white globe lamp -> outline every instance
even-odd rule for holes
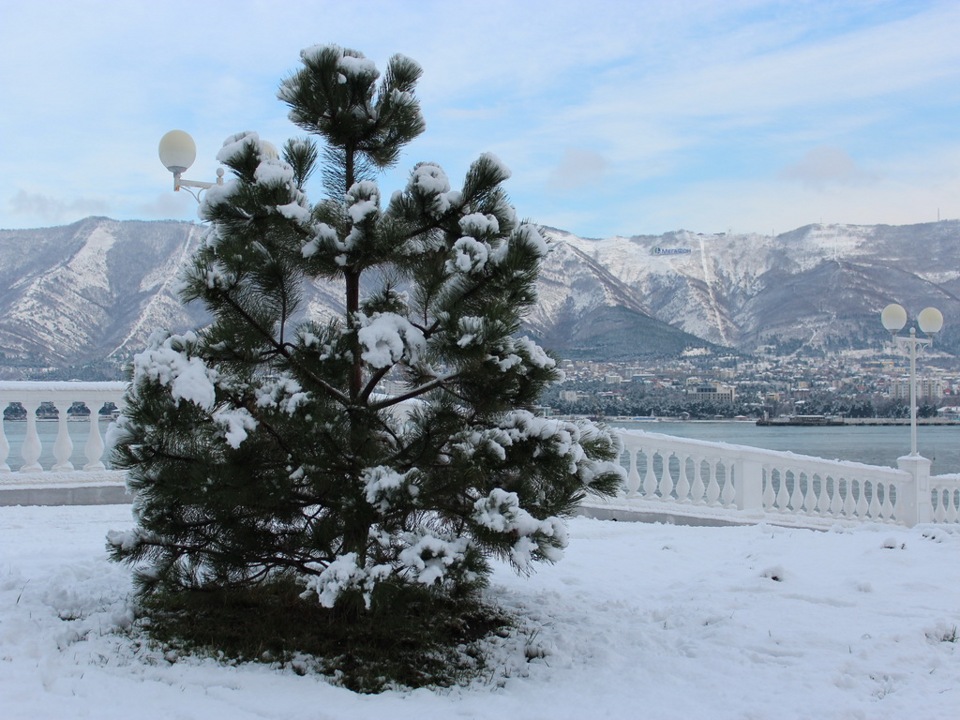
[[[192,137],[183,130],[171,130],[161,137],[158,150],[161,162],[167,169],[175,175],[182,174],[191,166],[196,158],[196,145]]]

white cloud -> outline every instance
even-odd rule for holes
[[[586,186],[596,185],[602,181],[608,167],[609,163],[601,154],[592,151],[572,148],[566,148],[560,162],[550,173],[550,186],[564,192],[573,191]]]
[[[56,224],[73,221],[89,215],[101,215],[108,212],[108,204],[101,199],[89,198],[78,198],[66,201],[58,197],[18,190],[8,201],[9,212],[16,217],[26,217],[42,224]]]
[[[840,148],[828,146],[820,146],[811,149],[797,162],[784,168],[780,174],[782,178],[800,183],[815,188],[821,188],[833,184],[846,184],[870,182],[877,179],[876,175],[861,168],[847,152]]]
[[[0,225],[60,221],[77,212],[113,213],[120,217],[160,217],[177,211],[176,199],[157,201],[170,179],[156,159],[156,143],[164,131],[179,126],[195,135],[199,155],[190,177],[212,179],[220,141],[231,133],[252,128],[276,142],[301,133],[286,120],[286,108],[274,98],[280,78],[297,66],[301,47],[329,41],[361,50],[382,67],[393,52],[407,53],[425,68],[420,88],[428,130],[404,155],[397,172],[402,176],[417,160],[435,160],[456,178],[481,151],[494,151],[515,172],[507,187],[524,216],[593,236],[721,222],[745,229],[765,227],[768,215],[752,208],[783,208],[782,227],[799,214],[816,218],[817,190],[843,187],[862,216],[888,217],[892,202],[882,189],[899,183],[934,195],[931,177],[910,170],[956,139],[960,61],[960,5],[954,2],[902,3],[754,0],[610,3],[583,4],[569,0],[419,1],[369,0],[359,21],[358,6],[334,2],[287,0],[282,7],[249,0],[206,2],[125,3],[122,13],[108,0],[79,0],[69,3],[7,3],[0,28],[0,136],[5,139],[0,169]],[[771,185],[793,198],[789,205],[770,197]]]

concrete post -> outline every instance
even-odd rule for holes
[[[762,463],[757,460],[741,456],[735,463],[736,481],[736,505],[739,510],[746,510],[763,511],[763,468]]]
[[[930,480],[931,461],[919,455],[906,455],[898,458],[898,468],[907,472],[912,476],[912,480],[907,487],[901,487],[901,493],[903,497],[898,498],[897,518],[902,523],[911,527],[919,523],[928,523],[933,521],[933,509],[931,501]]]

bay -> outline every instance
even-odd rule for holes
[[[793,452],[832,460],[836,459],[883,466],[897,467],[897,457],[908,455],[910,451],[910,425],[886,426],[834,426],[812,427],[785,426],[781,427],[757,426],[754,422],[738,421],[677,421],[637,422],[608,420],[608,425],[687,438]],[[932,461],[931,474],[960,473],[960,424],[918,426],[918,453]]]

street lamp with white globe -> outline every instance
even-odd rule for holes
[[[215,185],[222,185],[224,172],[222,168],[217,168],[217,178],[215,182],[198,181],[185,179],[181,176],[193,163],[196,158],[196,145],[192,137],[183,130],[171,130],[161,138],[158,149],[160,159],[163,165],[173,174],[175,192],[184,188],[199,201],[199,193]],[[190,188],[198,188],[197,193],[193,192]]]
[[[917,398],[916,375],[916,358],[919,351],[932,344],[934,335],[942,329],[943,323],[942,313],[937,308],[927,307],[917,315],[917,324],[926,337],[917,337],[916,328],[911,327],[908,336],[897,335],[907,324],[907,312],[901,305],[894,303],[885,307],[881,313],[881,323],[890,333],[897,348],[907,353],[910,361],[910,409],[911,431],[911,456],[918,456],[917,441]]]

